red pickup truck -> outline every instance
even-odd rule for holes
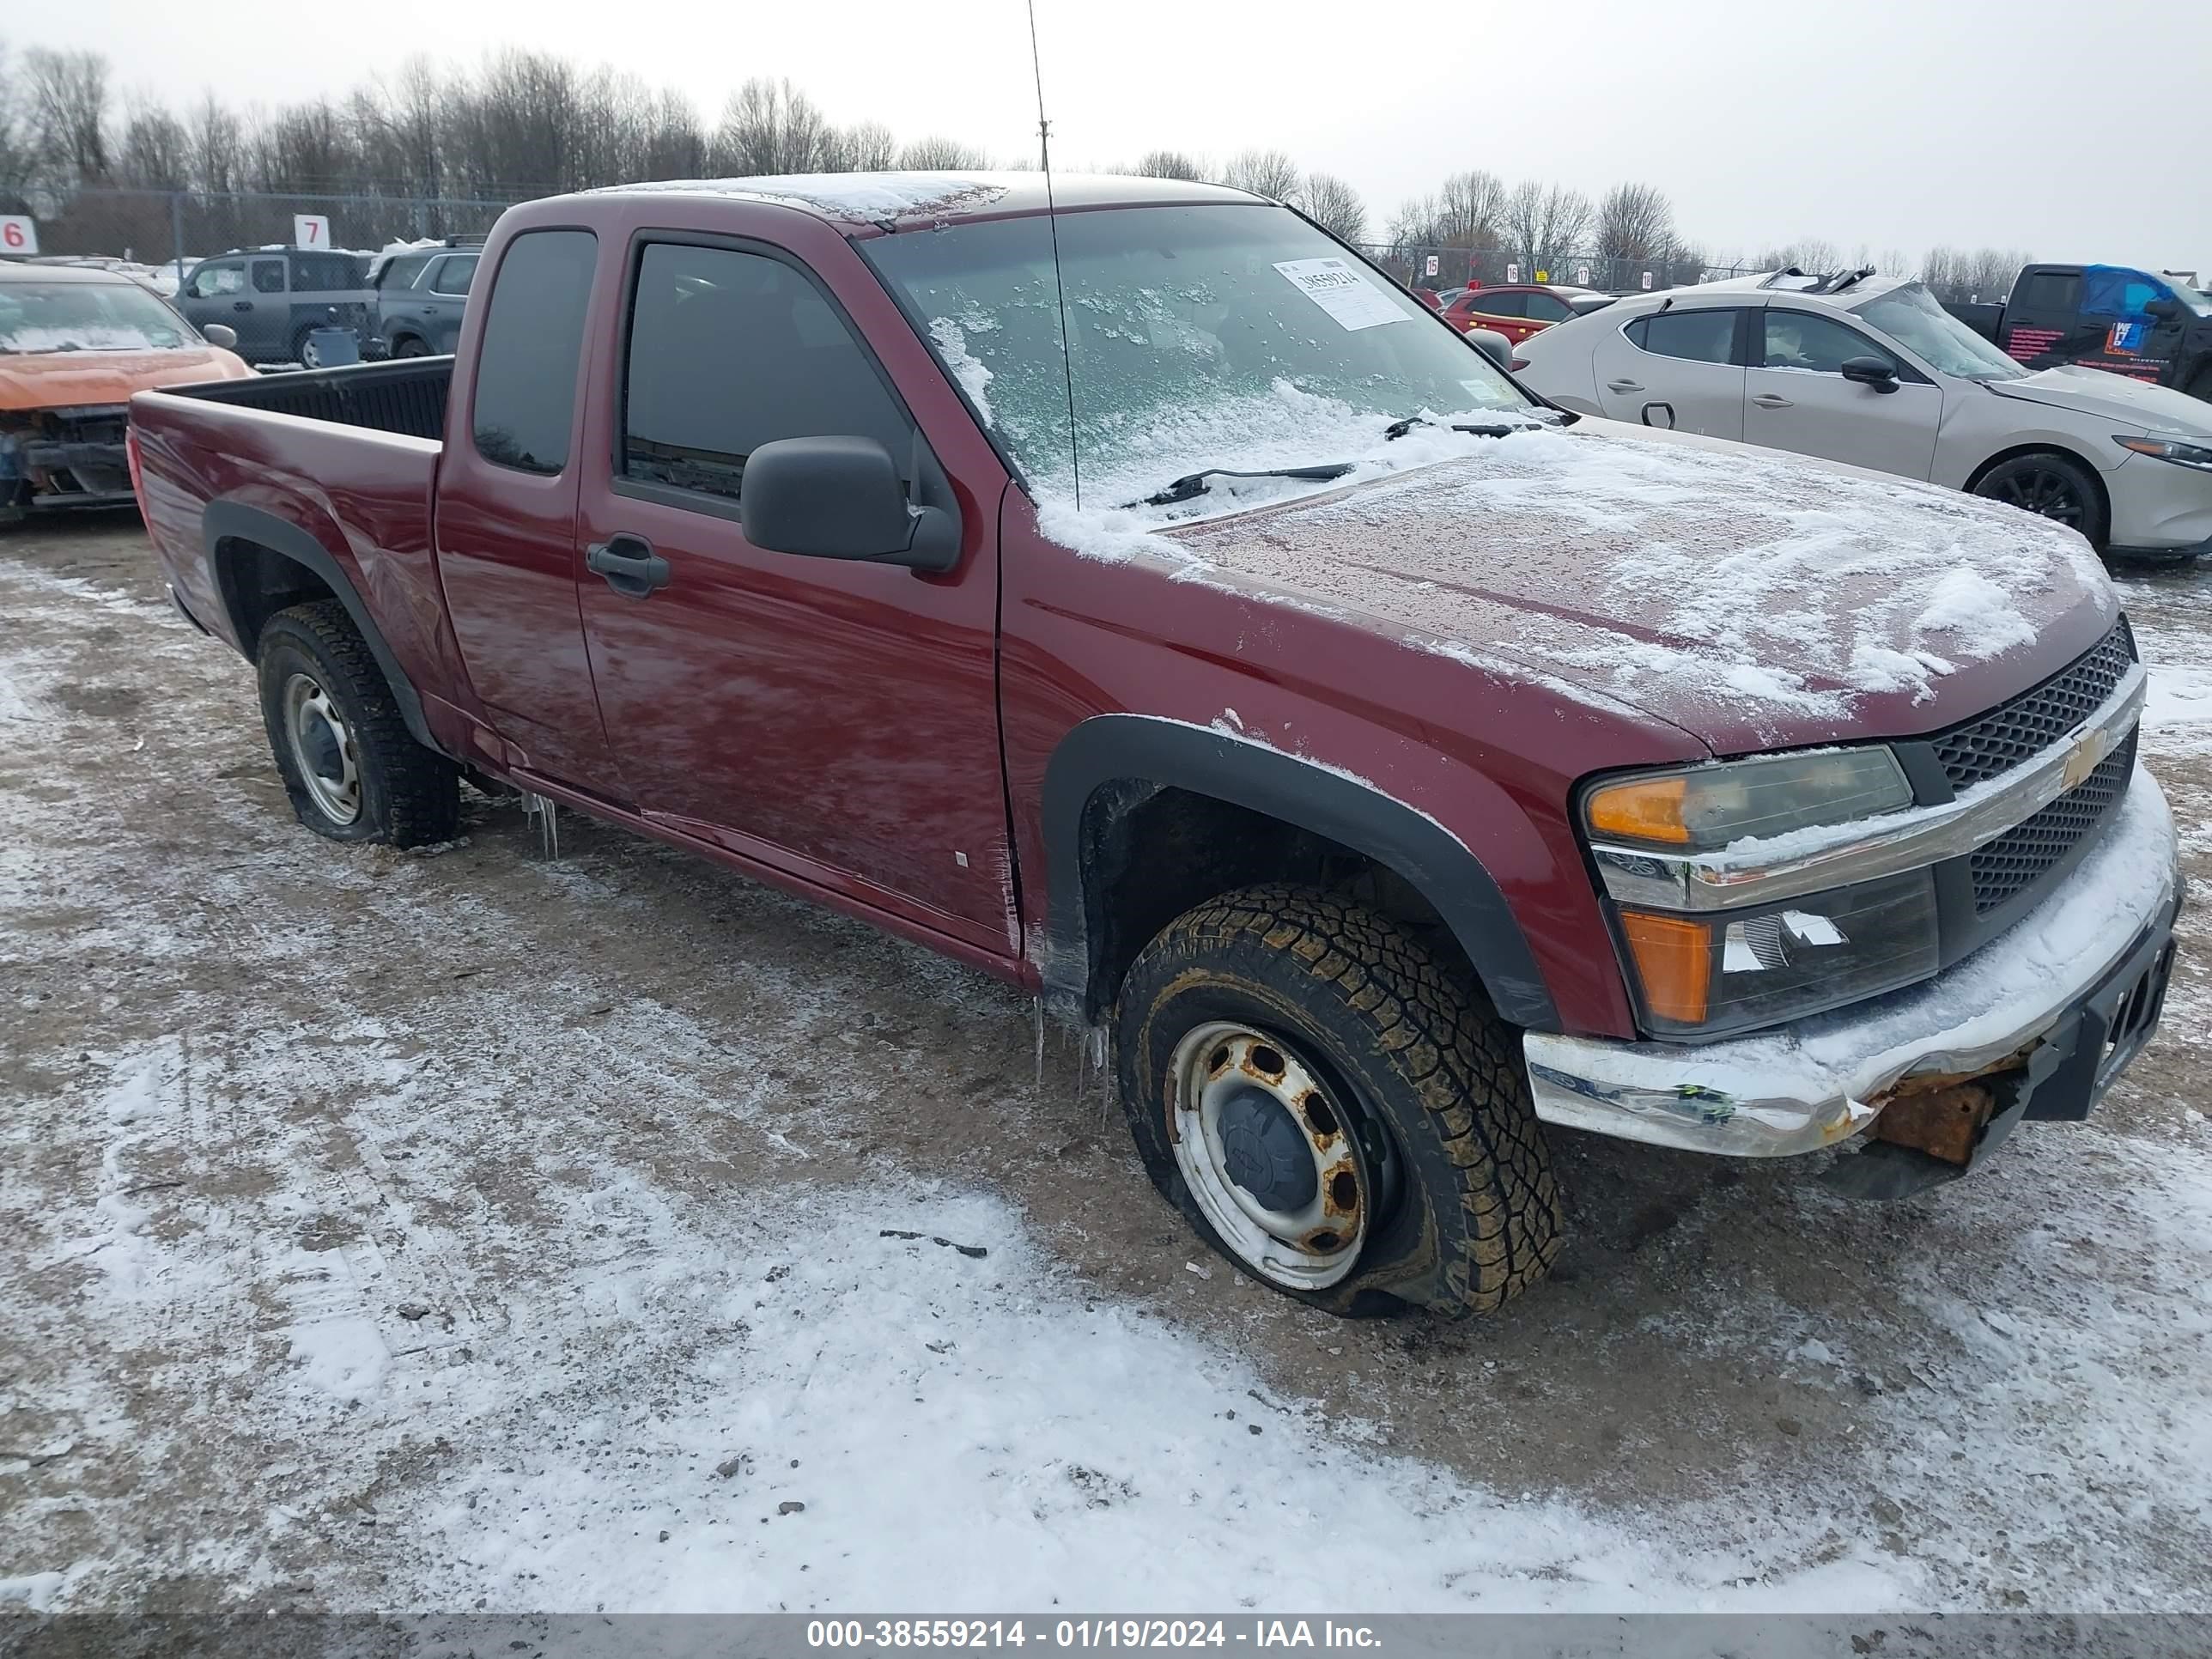
[[[508,211],[490,239],[456,356],[138,395],[131,422],[140,501],[181,610],[255,665],[274,758],[302,823],[334,840],[428,843],[454,834],[461,781],[586,812],[818,899],[1015,982],[1110,1037],[1121,1095],[1151,1178],[1211,1243],[1260,1280],[1328,1308],[1491,1309],[1544,1274],[1562,1231],[1547,1125],[1736,1157],[1841,1149],[1826,1177],[1866,1197],[1912,1193],[1968,1170],[2027,1118],[2082,1117],[2156,1023],[2179,896],[2171,816],[2133,753],[2146,677],[2108,581],[2079,537],[1996,504],[1702,439],[1564,415],[1518,388],[1436,314],[1290,210],[1221,189],[1140,180],[985,176],[867,175],[659,185],[548,199]]]

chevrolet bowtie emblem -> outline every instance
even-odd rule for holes
[[[2085,781],[2110,751],[2112,741],[2109,732],[2098,729],[2087,732],[2075,739],[2065,759],[2063,769],[2063,793],[2071,791]]]

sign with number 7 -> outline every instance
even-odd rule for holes
[[[330,246],[328,221],[326,216],[313,215],[295,215],[295,246],[305,248],[325,248]]]
[[[0,215],[0,254],[36,254],[39,250],[35,223],[30,216],[22,215]]]

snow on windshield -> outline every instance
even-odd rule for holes
[[[2020,379],[2031,372],[1942,307],[1923,284],[1913,283],[1902,285],[1856,307],[1856,315],[1887,334],[1943,374],[1983,381]]]
[[[196,342],[180,318],[155,297],[126,282],[9,283],[0,284],[0,351],[23,354],[83,351],[140,351],[180,348]]]

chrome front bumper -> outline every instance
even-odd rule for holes
[[[1524,1048],[1537,1114],[1544,1121],[1656,1145],[1733,1156],[1785,1156],[1833,1145],[1872,1123],[1880,1109],[1869,1103],[1911,1074],[1971,1073],[2024,1051],[2053,1032],[2153,931],[2170,925],[2179,886],[2173,819],[2157,783],[2140,766],[2100,842],[2057,891],[2011,928],[1932,981],[1771,1030],[1699,1046],[1528,1033]]]

